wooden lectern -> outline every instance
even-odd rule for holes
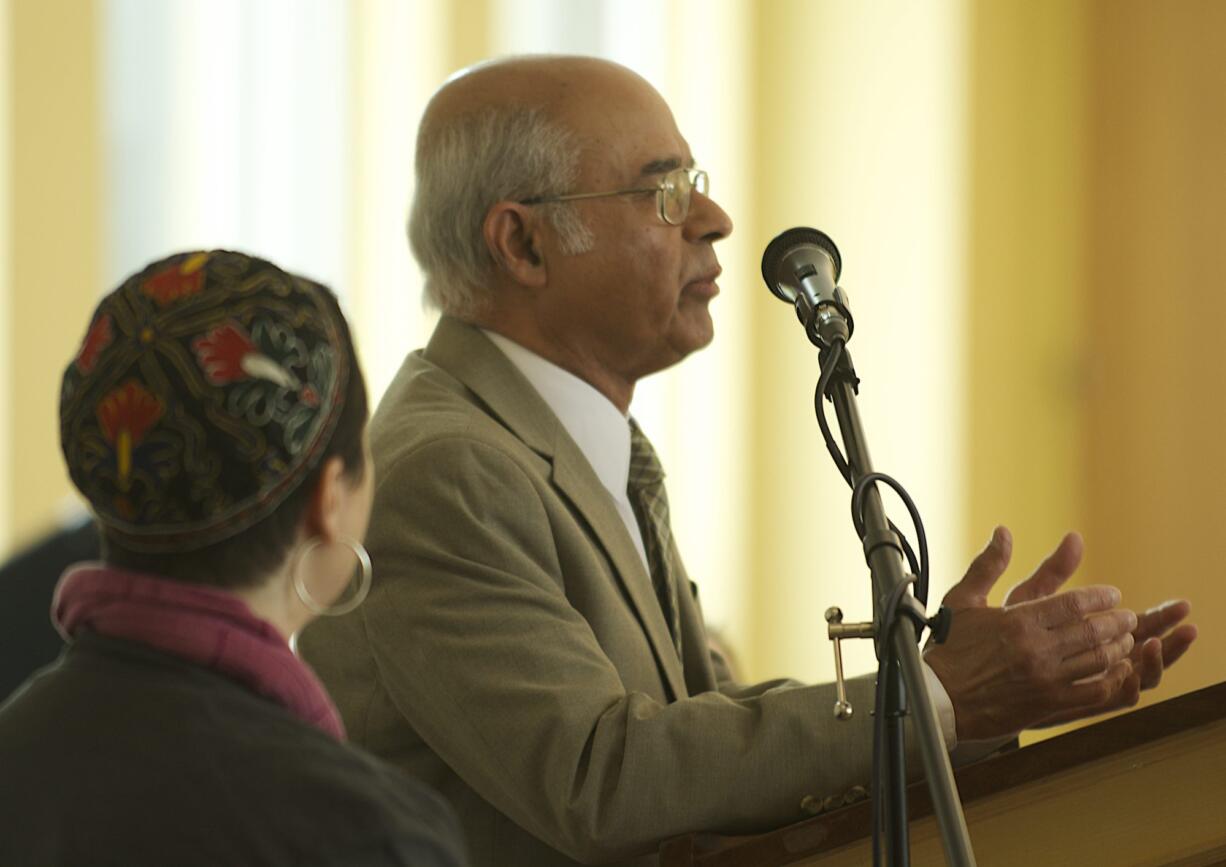
[[[1030,865],[1188,867],[1226,864],[1226,683],[1222,683],[959,769],[956,774],[977,861],[982,867]],[[778,865],[820,865],[826,867],[871,865],[870,803],[863,801],[770,833],[749,837],[721,837],[694,833],[666,842],[661,849],[660,867],[774,867]],[[920,782],[909,789],[912,864],[921,867],[946,863],[925,786]]]

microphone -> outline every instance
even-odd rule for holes
[[[810,340],[821,348],[828,348],[836,340],[846,343],[854,330],[854,322],[847,306],[846,294],[837,284],[841,271],[841,258],[835,243],[824,233],[808,227],[796,227],[783,232],[772,240],[764,252],[761,266],[763,278],[771,292],[782,300],[794,306]]]

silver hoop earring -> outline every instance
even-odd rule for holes
[[[320,604],[311,594],[299,569],[306,555],[318,547],[327,543],[320,537],[312,537],[303,544],[296,553],[291,570],[292,581],[297,596],[310,611],[320,616],[335,616],[344,614],[353,610],[364,601],[370,589],[373,574],[370,557],[362,543],[354,539],[346,538],[337,539],[338,543],[347,546],[357,558],[361,573],[357,590],[350,599],[339,604],[330,606]]]

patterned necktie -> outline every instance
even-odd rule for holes
[[[677,653],[681,657],[681,634],[677,584],[670,555],[672,544],[668,504],[664,484],[664,473],[654,449],[635,421],[630,419],[631,453],[627,492],[639,523],[654,585],[665,621],[668,625]]]

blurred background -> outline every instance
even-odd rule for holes
[[[429,95],[455,70],[487,57],[526,51],[603,55],[638,70],[662,91],[737,231],[718,248],[724,266],[713,347],[640,386],[634,408],[668,467],[674,528],[711,620],[734,650],[745,676],[832,677],[822,611],[838,603],[852,620],[870,617],[867,574],[849,519],[847,493],[823,449],[811,406],[818,362],[789,309],[767,293],[758,268],[765,243],[794,224],[820,227],[838,242],[857,328],[851,347],[862,382],[860,406],[876,466],[904,481],[922,510],[931,542],[935,602],[1000,523],[1015,531],[1014,566],[996,593],[1023,577],[1069,528],[1084,533],[1088,556],[1077,581],[1117,583],[1138,609],[1177,595],[1191,598],[1201,640],[1150,701],[1226,680],[1226,592],[1214,542],[1226,509],[1226,362],[1220,358],[1226,282],[1226,5],[1208,0],[921,0],[0,0],[0,560],[83,514],[61,465],[56,414],[59,378],[100,295],[149,261],[181,248],[231,247],[259,254],[337,288],[349,313],[374,397],[434,325],[404,236],[416,122]],[[848,664],[856,672],[872,666],[871,647],[861,641]]]

